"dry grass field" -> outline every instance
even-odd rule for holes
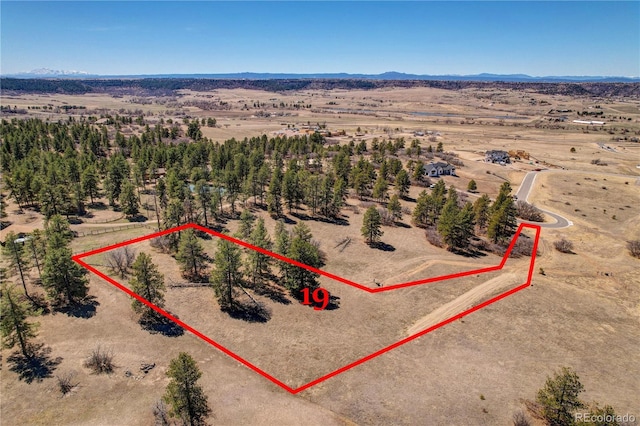
[[[23,108],[53,104],[53,110],[27,109],[27,115],[56,120],[69,116],[55,106],[84,105],[86,116],[139,110],[151,126],[162,118],[181,122],[184,116],[217,119],[216,127],[201,127],[204,135],[217,141],[285,132],[301,134],[308,123],[325,125],[331,132],[345,131],[345,135],[328,137],[338,143],[396,137],[418,140],[422,148],[442,142],[445,150],[456,152],[464,163],[455,176],[442,179],[462,190],[474,178],[480,192],[494,197],[506,179],[516,191],[526,173],[540,168],[528,201],[569,219],[574,225],[562,229],[543,228],[532,286],[293,396],[190,333],[174,337],[148,333],[138,325],[127,295],[91,273],[89,283],[96,310],[81,318],[58,313],[39,316],[40,330],[37,340],[49,351],[50,377],[29,383],[19,378],[8,359],[14,350],[2,350],[0,420],[3,425],[79,425],[153,425],[152,406],[164,392],[169,361],[182,351],[191,353],[203,373],[201,381],[212,408],[211,424],[334,424],[479,425],[510,424],[513,413],[524,408],[523,400],[533,400],[549,374],[563,365],[574,368],[586,388],[582,399],[612,405],[618,413],[640,415],[638,374],[640,362],[640,261],[628,255],[626,241],[640,238],[640,143],[629,140],[640,132],[640,102],[635,99],[596,99],[529,93],[525,91],[467,89],[459,91],[417,88],[363,91],[327,90],[275,93],[240,89],[182,93],[174,98],[111,97],[107,95],[27,95],[2,98],[2,103]],[[297,387],[524,281],[530,258],[510,259],[503,271],[375,294],[322,278],[321,284],[341,300],[337,310],[315,311],[294,301],[288,305],[261,298],[271,309],[270,321],[259,323],[233,319],[221,312],[210,288],[168,288],[166,307],[189,324],[291,386]],[[373,279],[386,285],[499,264],[496,254],[469,259],[431,246],[405,214],[405,226],[385,227],[382,241],[394,249],[389,252],[368,247],[359,235],[364,209],[356,198],[349,198],[343,226],[287,215],[292,222],[306,221],[326,256],[325,270],[374,288]],[[83,235],[72,241],[75,254],[151,233],[156,221],[132,225],[109,209],[92,211],[94,217],[71,228]],[[10,225],[0,232],[1,241],[8,232],[26,232],[43,226],[42,216],[34,211],[21,211],[10,201],[6,209]],[[116,369],[111,375],[92,375],[82,362],[98,344],[114,350]],[[141,242],[134,249],[150,253],[169,281],[181,281],[174,259]],[[483,162],[485,150],[525,150],[531,157],[503,166]],[[607,125],[598,127],[574,124],[575,112],[596,109],[603,109]],[[78,387],[62,398],[55,377],[73,371]],[[562,237],[574,242],[573,254],[559,253],[552,244]],[[559,115],[549,110],[572,110],[565,122],[552,121]],[[101,254],[85,260],[106,272]],[[264,217],[272,236],[275,223],[261,210],[253,212]],[[335,245],[346,236],[353,242],[341,252]],[[140,371],[140,363],[157,364],[147,375]],[[233,233],[239,222],[231,218],[224,226]],[[214,252],[215,239],[205,241],[209,254]],[[135,123],[123,131],[135,133],[140,128]],[[422,188],[412,187],[410,195],[415,198]],[[219,109],[202,109],[207,101]],[[31,283],[31,291],[43,292]]]

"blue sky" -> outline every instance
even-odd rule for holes
[[[640,76],[640,2],[436,2],[424,1],[402,2],[208,2],[135,1],[129,2],[100,1],[96,2],[12,2],[3,0],[0,4],[1,24],[1,74],[21,72],[43,67],[66,70],[79,70],[99,74],[138,74],[258,72],[312,73],[329,72],[374,73],[389,71],[423,74],[523,73],[536,76],[553,75],[597,75]]]

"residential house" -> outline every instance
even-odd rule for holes
[[[451,164],[440,162],[432,162],[424,165],[424,172],[425,176],[430,177],[438,177],[444,175],[448,175],[455,176],[455,167]]]
[[[485,162],[496,163],[503,164],[510,163],[510,158],[508,152],[500,150],[489,150],[491,151],[486,151],[485,156]]]

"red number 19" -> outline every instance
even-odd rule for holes
[[[329,292],[325,289],[320,287],[314,290],[311,295],[312,299],[315,304],[320,304],[320,306],[314,306],[314,310],[323,310],[327,307],[330,300]],[[303,300],[302,304],[307,305],[311,305],[310,296],[309,294],[310,292],[309,288],[302,289],[303,296]]]

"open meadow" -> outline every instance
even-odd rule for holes
[[[165,392],[169,362],[181,352],[190,352],[203,374],[200,381],[212,409],[210,424],[357,425],[404,424],[510,424],[514,412],[524,411],[533,425],[544,424],[526,410],[549,375],[563,366],[574,368],[584,386],[583,401],[612,405],[617,413],[631,413],[640,418],[638,373],[640,364],[640,260],[630,255],[627,242],[640,239],[640,100],[634,97],[590,97],[540,93],[525,89],[492,87],[451,90],[424,87],[365,90],[291,90],[274,92],[244,89],[182,90],[169,95],[131,94],[2,94],[1,103],[21,112],[3,113],[2,120],[39,119],[53,123],[73,119],[104,130],[106,139],[137,136],[165,125],[176,127],[176,139],[164,137],[150,145],[190,143],[190,123],[197,122],[201,137],[220,144],[230,139],[322,136],[325,147],[365,144],[364,157],[373,158],[373,145],[403,139],[404,147],[386,155],[402,163],[444,161],[430,154],[440,144],[456,165],[455,174],[413,182],[400,202],[403,216],[382,226],[381,245],[367,245],[361,231],[367,207],[388,205],[348,187],[340,213],[330,220],[314,214],[308,206],[281,210],[287,231],[304,222],[323,256],[321,269],[372,289],[501,264],[502,253],[485,249],[463,255],[431,244],[411,217],[421,193],[440,180],[457,189],[460,201],[474,202],[484,193],[494,200],[506,181],[515,195],[528,173],[536,174],[526,201],[566,219],[570,226],[561,228],[549,214],[543,222],[531,286],[294,395],[290,393],[188,332],[167,335],[143,329],[131,307],[131,297],[94,274],[88,274],[91,305],[79,315],[52,309],[35,318],[44,367],[34,375],[21,375],[11,358],[17,349],[2,349],[1,392],[2,425],[153,425],[152,408]],[[509,258],[502,270],[372,294],[322,276],[318,283],[337,299],[332,309],[313,310],[273,284],[283,294],[238,293],[243,303],[261,302],[269,313],[262,321],[234,318],[222,310],[210,286],[187,286],[173,254],[161,251],[147,240],[130,245],[133,250],[149,254],[166,280],[165,308],[183,321],[294,389],[526,282],[531,256]],[[150,234],[165,226],[165,212],[157,218],[156,179],[143,179],[138,193],[141,209],[135,220],[110,206],[104,185],[84,216],[70,214],[74,255]],[[18,205],[4,176],[1,241],[9,234],[29,233],[45,226],[44,212],[32,205]],[[237,234],[244,207],[263,220],[273,241],[277,221],[255,195],[223,202],[214,229]],[[82,364],[97,345],[113,351],[115,367],[111,374],[95,375]],[[107,252],[83,260],[128,287],[131,274],[123,279],[107,266]],[[299,155],[304,166],[318,163],[327,171],[338,151]],[[486,150],[514,151],[509,164],[485,163]],[[32,294],[45,295],[35,268],[30,267],[26,285]],[[62,397],[55,378],[72,372],[76,386]],[[586,125],[572,122],[596,110],[606,125]],[[215,258],[217,237],[199,239],[209,257]],[[574,243],[568,254],[556,250],[553,243],[563,238]],[[22,286],[6,255],[7,281]],[[149,372],[141,372],[140,364],[154,364]],[[107,143],[109,157],[117,151]],[[472,179],[478,189],[467,190]]]

